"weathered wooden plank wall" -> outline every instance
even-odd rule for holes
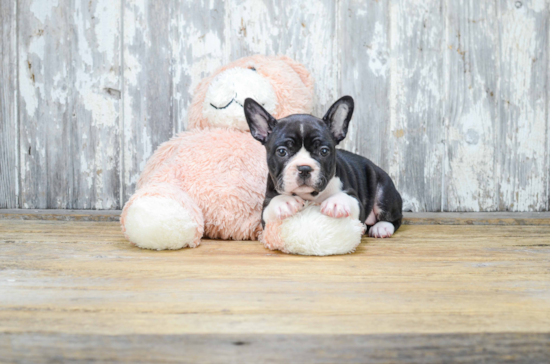
[[[441,0],[410,1],[393,1],[390,6],[390,91],[389,100],[391,134],[384,137],[390,142],[386,152],[390,157],[388,168],[401,190],[405,203],[403,208],[415,211],[433,211],[441,209],[442,195],[442,176],[445,172],[442,164],[444,132],[442,104],[445,98],[444,80],[446,76],[443,71],[445,54],[442,50],[445,43],[445,14]]]
[[[548,77],[549,63],[548,52],[550,12],[547,1],[519,2],[501,0],[497,2],[499,18],[497,31],[501,36],[499,57],[500,61],[500,99],[498,104],[500,120],[498,132],[500,136],[498,153],[500,158],[497,172],[500,177],[500,189],[497,195],[498,207],[522,210],[542,210],[550,197],[542,192],[549,182],[548,151],[538,147],[546,143],[549,131],[548,120]]]
[[[121,73],[120,68],[120,2],[108,0],[96,1],[80,0],[50,1],[20,0],[18,9],[19,97],[20,104],[19,129],[20,183],[21,187],[19,199],[22,208],[87,208],[110,209],[120,206],[120,187],[119,172],[120,166],[119,121]]]
[[[18,201],[19,190],[18,178],[17,137],[18,123],[17,78],[17,39],[16,24],[17,8],[15,0],[0,0],[0,40],[1,44],[0,63],[0,208],[15,208],[19,206]]]
[[[138,177],[146,161],[160,143],[186,128],[186,115],[193,91],[200,79],[224,63],[249,54],[285,54],[305,64],[316,77],[316,112],[319,116],[339,95],[350,94],[356,99],[357,110],[344,147],[371,158],[391,174],[404,197],[406,211],[540,211],[549,209],[550,167],[550,134],[548,100],[550,76],[550,2],[546,0],[513,1],[427,0],[287,0],[216,0],[159,2],[151,0],[0,0],[1,39],[2,43],[0,79],[0,207],[111,209],[120,208],[133,192]]]
[[[447,67],[448,79],[448,91],[445,109],[446,139],[445,187],[446,198],[442,201],[446,208],[453,208],[457,206],[467,206],[480,210],[498,208],[497,200],[499,177],[496,168],[498,164],[497,148],[500,142],[497,137],[497,130],[499,123],[498,103],[499,45],[498,14],[495,2],[465,2],[450,1],[448,11],[447,42],[449,62]]]

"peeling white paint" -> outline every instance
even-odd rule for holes
[[[98,51],[104,53],[107,59],[114,59],[115,55],[118,51],[119,42],[118,41],[118,36],[119,22],[121,17],[120,14],[120,7],[116,6],[112,6],[112,0],[99,0],[95,5],[94,17],[99,20],[97,24],[94,28],[97,41],[97,47]]]
[[[481,99],[480,102],[473,104],[470,110],[461,115],[449,129],[448,136],[450,143],[453,147],[453,154],[446,169],[452,171],[453,178],[448,183],[450,188],[447,193],[449,206],[454,210],[463,211],[491,211],[495,209],[494,163],[494,147],[491,139],[494,134],[492,127],[492,118],[486,104]],[[480,137],[479,143],[471,143],[465,142],[470,131],[475,131]]]
[[[86,109],[92,113],[92,125],[99,128],[104,127],[113,127],[117,125],[118,117],[118,104],[116,108],[112,99],[108,98],[105,93],[99,94],[91,90],[86,90],[88,91],[83,93],[83,103]]]
[[[58,7],[58,0],[44,0],[40,1],[32,1],[30,6],[30,10],[36,18],[39,21],[44,24],[47,18],[51,16],[52,9]]]
[[[87,18],[86,13],[82,7],[82,2],[78,1],[75,4],[75,11],[73,15],[73,21],[76,27],[77,31],[77,38],[79,41],[77,42],[78,48],[78,55],[81,61],[86,65],[93,66],[92,50],[88,42],[87,35],[87,31],[89,30],[89,26],[85,23],[87,23]]]
[[[325,113],[327,107],[337,99],[339,87],[338,78],[338,54],[336,32],[337,23],[336,18],[337,14],[335,2],[330,0],[276,2],[274,7],[271,3],[254,0],[247,0],[235,7],[227,2],[226,10],[229,27],[225,32],[225,39],[226,47],[231,47],[225,52],[231,60],[243,56],[257,53],[271,55],[284,54],[301,62],[315,75],[316,82],[315,89],[316,98],[315,103],[315,114]]]
[[[384,76],[385,78],[388,66],[386,50],[386,34],[383,28],[382,23],[378,22],[374,25],[374,35],[371,44],[367,48],[367,54],[369,63],[369,67],[375,76],[380,76]]]
[[[406,192],[401,192],[401,196],[403,201],[403,211],[407,211],[414,212],[423,211],[424,207],[420,202],[417,197],[413,196],[409,196]]]
[[[26,62],[19,62],[19,73],[21,76],[19,80],[19,84],[20,94],[24,102],[27,115],[32,118],[35,114],[38,104],[38,99],[36,93],[37,89],[33,83],[31,75],[31,72],[28,67]]]
[[[31,37],[28,49],[23,49],[20,54],[19,61],[19,72],[20,76],[19,80],[20,94],[25,103],[25,109],[30,118],[34,117],[38,106],[38,100],[44,98],[44,87],[43,80],[41,76],[43,72],[43,60],[45,53],[45,41],[44,37]]]
[[[191,78],[190,89],[192,93],[202,79],[217,68],[222,66],[220,60],[223,56],[221,39],[213,32],[208,32],[205,34],[200,35],[199,29],[195,29],[190,35],[190,37],[193,41],[191,45],[192,53],[192,59],[197,60],[187,67]]]
[[[540,1],[524,3],[525,11],[520,11],[514,6],[510,6],[502,12],[502,35],[501,47],[502,67],[504,80],[502,84],[503,109],[502,117],[506,122],[506,133],[502,142],[506,149],[505,162],[508,168],[502,169],[501,173],[503,177],[500,190],[501,197],[506,208],[513,211],[537,211],[546,209],[548,197],[546,191],[548,180],[548,173],[541,173],[546,167],[547,151],[545,147],[547,131],[546,105],[547,97],[543,91],[547,89],[546,81],[539,76],[547,71],[548,66],[542,62],[544,54],[540,49],[545,49],[548,35],[541,31],[548,16],[548,8],[544,13],[545,3]]]
[[[547,8],[548,4],[547,1],[543,0],[531,0],[526,4],[525,5],[527,8],[536,12],[542,12],[549,9]]]

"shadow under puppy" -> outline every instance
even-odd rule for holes
[[[322,119],[306,114],[296,114],[277,120],[253,99],[247,98],[244,104],[245,116],[253,137],[266,147],[269,175],[262,215],[262,225],[275,220],[281,220],[293,215],[302,209],[306,200],[319,204],[321,212],[329,217],[340,218],[350,217],[359,220],[367,225],[369,236],[379,238],[389,237],[398,229],[402,222],[402,199],[389,175],[369,160],[361,156],[335,148],[345,138],[354,108],[354,100],[349,96],[344,96],[333,104]]]

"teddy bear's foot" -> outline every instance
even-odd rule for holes
[[[364,226],[359,220],[350,218],[334,218],[321,213],[319,206],[306,203],[304,209],[285,219],[267,223],[260,239],[266,247],[273,250],[280,250],[286,253],[305,255],[316,255],[321,256],[352,253],[360,243],[364,230]]]
[[[140,248],[158,250],[175,249],[179,249],[187,247],[195,247],[199,245],[201,232],[197,223],[193,218],[193,211],[188,210],[177,201],[171,198],[156,196],[144,196],[135,200],[128,209],[125,219],[125,232],[129,240]]]

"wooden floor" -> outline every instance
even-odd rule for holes
[[[318,257],[293,256],[266,250],[257,242],[204,241],[199,248],[176,251],[149,251],[136,248],[124,240],[117,222],[78,221],[0,220],[0,363],[169,362],[200,363],[494,363],[550,363],[550,219],[540,219],[530,225],[404,225],[392,239],[365,238],[356,253],[344,256]]]

